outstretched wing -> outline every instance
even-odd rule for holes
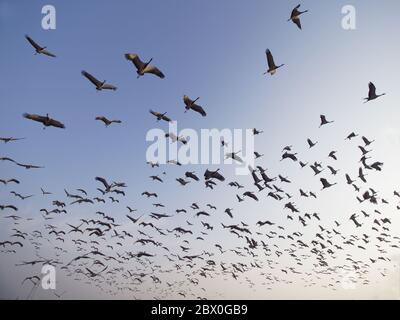
[[[41,53],[51,57],[55,57],[57,56],[53,54],[47,50],[42,50]]]
[[[105,122],[104,123],[108,122],[108,119],[103,116],[98,116],[94,119],[97,120]]]
[[[104,83],[102,86],[102,89],[104,89],[115,90],[113,91],[117,90],[117,87],[113,85],[108,83]]]
[[[47,119],[46,117],[35,114],[24,113],[23,116],[24,118],[39,122],[44,123]]]
[[[168,122],[169,122],[173,121],[168,117],[164,115],[163,114],[162,119]]]
[[[62,123],[54,119],[50,119],[49,121],[49,125],[59,128],[61,128],[65,129],[65,125]]]
[[[298,9],[300,8],[300,4],[296,6],[292,11],[291,15],[291,19],[292,19],[298,15],[299,13]]]
[[[293,23],[297,25],[297,26],[300,30],[302,29],[301,24],[300,18],[298,16],[293,18],[292,19]]]
[[[165,78],[165,75],[156,67],[152,65],[147,65],[145,69],[142,71],[145,73],[150,73],[155,75],[162,79]]]
[[[138,55],[134,53],[127,53],[126,55],[125,53],[125,58],[133,63],[137,69],[138,70],[139,70],[143,69],[145,65],[140,59]]]
[[[27,35],[25,35],[25,37],[28,41],[36,50],[39,50],[44,49],[36,43],[32,38]]]
[[[102,82],[101,82],[92,75],[84,70],[80,73],[85,77],[97,87],[102,85]]]
[[[274,61],[271,51],[268,48],[266,51],[267,60],[269,69],[272,69],[276,67]]]
[[[154,111],[150,109],[149,112],[153,115],[157,117],[158,117],[159,113]]]
[[[183,100],[186,106],[188,106],[192,104],[194,102],[186,95],[184,95]]]
[[[206,116],[206,113],[202,107],[196,104],[193,104],[189,107],[193,110],[199,113],[204,117]]]
[[[370,98],[375,96],[376,94],[376,89],[375,85],[371,82],[369,82],[369,94],[368,94]]]
[[[107,189],[110,187],[108,183],[104,178],[100,177],[96,177],[95,180],[101,182],[105,187]]]

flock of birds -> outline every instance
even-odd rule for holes
[[[26,268],[26,276],[20,283],[30,291],[40,286],[41,274],[29,268],[39,265],[52,265],[75,281],[93,286],[109,296],[123,294],[133,297],[169,298],[174,295],[184,298],[207,299],[208,289],[203,280],[221,279],[228,282],[236,281],[251,288],[257,286],[251,273],[255,272],[265,290],[273,290],[275,284],[294,284],[290,274],[305,287],[321,286],[336,291],[342,280],[344,270],[357,275],[349,280],[366,285],[371,284],[368,276],[374,265],[379,265],[378,270],[383,278],[387,275],[391,251],[400,248],[400,238],[391,233],[392,216],[379,208],[383,206],[399,210],[400,192],[393,191],[393,195],[383,195],[368,183],[367,176],[382,172],[384,163],[373,158],[371,146],[375,141],[354,132],[344,134],[345,142],[351,144],[360,152],[359,163],[355,162],[355,171],[347,173],[335,165],[346,155],[333,150],[319,162],[298,154],[292,145],[285,146],[277,159],[301,170],[309,170],[310,179],[318,179],[321,190],[307,190],[304,181],[294,181],[280,172],[271,173],[259,162],[263,155],[255,151],[256,168],[249,167],[249,176],[240,177],[240,181],[227,181],[222,170],[207,170],[202,174],[182,169],[182,176],[169,181],[167,172],[157,173],[161,164],[148,162],[151,180],[156,190],[160,184],[177,183],[186,189],[203,181],[205,189],[231,197],[230,205],[222,207],[211,203],[200,203],[182,199],[183,204],[169,209],[163,202],[163,193],[145,190],[139,196],[152,208],[149,213],[135,209],[127,200],[127,183],[98,176],[93,178],[93,190],[76,189],[73,193],[65,189],[61,195],[41,189],[41,195],[49,204],[41,208],[39,217],[26,218],[17,207],[35,195],[16,192],[11,189],[23,183],[17,178],[1,176],[0,181],[15,200],[0,205],[2,223],[9,223],[9,234],[2,234],[0,240],[1,259],[9,261],[23,247],[33,248],[31,256],[15,263],[16,268]],[[354,192],[354,199],[360,206],[360,210],[349,214],[346,219],[326,217],[323,212],[305,212],[298,205],[300,199],[316,200],[326,189],[337,188],[341,185]],[[249,214],[242,203],[274,201],[281,207],[288,223],[281,224],[267,218],[251,224],[246,220]],[[157,67],[141,60],[137,54],[129,53],[124,57],[135,66],[138,78],[150,73],[164,80],[165,74]],[[23,118],[40,123],[45,127],[67,128],[62,122],[43,115],[24,113]],[[98,79],[86,71],[81,74],[94,85],[96,90],[117,90],[116,86]],[[185,95],[183,99],[185,112],[191,110],[205,117],[206,111],[194,100]],[[267,74],[274,75],[284,64],[276,65],[271,50],[266,50]],[[92,211],[90,219],[71,216],[65,224],[71,207],[83,205],[85,211]],[[55,58],[54,54],[26,35],[36,53]],[[44,169],[40,166],[21,163],[9,157],[0,157],[0,162],[8,162],[27,169]],[[293,9],[289,20],[301,29],[300,16],[309,10],[299,11],[300,5]],[[101,205],[111,204],[124,208],[124,214],[105,213]],[[377,94],[374,84],[370,81],[366,103],[385,94]],[[149,111],[159,121],[172,122],[165,112]],[[107,126],[121,123],[121,120],[110,120],[102,115],[96,118]],[[244,163],[238,152],[226,152],[225,156],[239,163]],[[334,122],[321,114],[319,127],[334,126]],[[171,143],[186,143],[186,139],[167,132]],[[15,143],[24,138],[2,137],[4,144]],[[210,240],[220,238],[221,232],[233,241],[226,243]],[[318,148],[319,143],[309,138],[304,140],[310,148]],[[40,220],[34,229],[27,229],[28,220]],[[264,131],[253,128],[253,135],[262,135]],[[66,293],[55,291],[55,296],[60,299]],[[357,257],[356,252],[369,252],[362,258]],[[229,147],[221,139],[221,148],[225,151]],[[169,164],[180,165],[179,160],[170,160]],[[170,221],[174,227],[165,227]]]

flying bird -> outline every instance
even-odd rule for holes
[[[147,73],[153,74],[157,76],[162,79],[166,76],[156,67],[150,64],[150,62],[154,59],[152,58],[147,62],[146,63],[142,62],[137,54],[133,53],[127,53],[126,55],[125,53],[125,58],[133,63],[137,70],[137,78]]]
[[[350,140],[358,136],[359,135],[353,132],[351,132],[346,138],[345,140]]]
[[[157,118],[157,121],[163,120],[167,122],[172,122],[172,120],[168,117],[166,115],[166,111],[165,113],[161,113],[154,111],[150,109],[149,112]]]
[[[311,139],[307,139],[307,144],[308,142],[309,148],[315,147],[314,146],[319,142],[315,142],[315,144]]]
[[[371,82],[369,82],[369,90],[368,97],[363,99],[365,100],[364,104],[365,103],[369,101],[374,100],[381,96],[385,95],[385,93],[384,93],[377,95],[376,93],[376,89],[375,85]]]
[[[302,27],[301,26],[300,15],[304,13],[308,12],[308,10],[302,11],[297,10],[299,9],[301,5],[299,4],[292,10],[290,18],[289,17],[288,21],[292,21],[293,23],[297,25],[297,26],[301,31]]]
[[[266,53],[268,66],[268,70],[263,74],[270,73],[268,74],[273,75],[276,73],[277,69],[285,65],[283,64],[282,64],[278,66],[275,65],[274,59],[272,54],[270,50],[268,49],[267,48]]]
[[[195,100],[191,100],[186,94],[185,96],[184,94],[183,99],[185,106],[185,112],[186,112],[191,109],[192,110],[199,113],[200,114],[204,117],[206,116],[206,112],[204,110],[200,105],[196,104],[196,102],[199,98],[198,96]]]
[[[225,159],[231,158],[232,159],[240,163],[244,163],[243,159],[236,154],[242,151],[237,151],[239,152],[235,152],[227,153],[225,155]]]
[[[328,182],[328,180],[324,178],[320,178],[320,182],[321,182],[323,186],[322,190],[330,187],[336,184],[338,183],[333,183],[333,184]]]
[[[9,180],[4,179],[0,179],[0,183],[4,183],[2,184],[7,185],[9,183],[13,183],[20,184],[20,181],[16,179],[12,178],[13,179],[7,179]]]
[[[65,125],[62,123],[49,117],[47,113],[46,116],[42,116],[35,114],[24,113],[23,116],[24,118],[38,122],[42,123],[45,127],[53,126],[53,127],[65,129]]]
[[[120,120],[110,120],[103,116],[98,116],[94,119],[97,120],[102,121],[105,125],[107,127],[113,123],[117,123],[119,124],[123,122]]]
[[[6,137],[0,137],[0,141],[3,141],[5,143],[9,143],[7,142],[22,140],[26,138],[22,138]]]
[[[246,196],[251,198],[257,201],[259,200],[256,195],[253,194],[255,193],[248,191],[247,191],[243,193],[243,196]]]
[[[51,57],[55,57],[57,56],[53,54],[47,50],[47,47],[42,47],[35,42],[32,38],[27,35],[25,35],[25,37],[27,40],[32,46],[35,50],[35,55],[38,54],[43,54]]]
[[[88,79],[91,83],[95,85],[97,91],[106,90],[117,90],[117,86],[116,88],[114,85],[106,83],[106,80],[102,81],[100,81],[92,75],[89,73],[83,70],[81,73],[84,77]]]
[[[188,178],[190,178],[196,181],[199,181],[199,178],[196,176],[194,172],[185,172],[185,176]]]
[[[321,120],[319,128],[320,126],[321,128],[321,126],[329,124],[335,122],[333,121],[329,121],[327,120],[325,115],[320,115],[320,122]]]

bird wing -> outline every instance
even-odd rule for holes
[[[293,9],[291,13],[291,18],[289,19],[292,19],[296,17],[299,13],[300,12],[296,9],[298,9],[300,5],[297,6]]]
[[[32,46],[37,50],[41,50],[43,48],[37,44],[32,38],[27,35],[25,35],[25,37]]]
[[[301,24],[300,18],[299,17],[296,17],[292,18],[293,23],[297,25],[297,26],[300,30],[302,29]]]
[[[161,79],[165,78],[165,75],[156,67],[152,65],[147,65],[145,69],[142,71],[145,73],[150,73],[155,75],[161,78]]]
[[[268,48],[266,51],[267,60],[269,69],[270,68],[271,69],[276,67],[274,61],[271,51]]]
[[[62,123],[54,119],[50,119],[49,122],[50,125],[56,127],[65,129],[65,125]]]
[[[57,56],[47,50],[42,50],[41,53],[51,57],[55,57]]]
[[[138,55],[134,53],[127,53],[126,55],[125,53],[125,58],[133,63],[137,69],[138,70],[142,69],[145,65],[140,59]]]
[[[24,113],[23,116],[24,118],[39,122],[44,123],[47,119],[46,117],[35,114]]]
[[[102,86],[102,89],[117,90],[117,87],[113,85],[108,83],[104,83]]]
[[[204,117],[206,116],[206,113],[202,107],[196,104],[193,104],[189,107],[193,110],[199,113]]]
[[[168,117],[164,115],[163,114],[162,119],[168,122],[169,122],[173,121]]]
[[[369,97],[371,97],[375,96],[376,92],[376,88],[375,85],[371,82],[369,82]]]
[[[193,103],[193,99],[192,101],[187,95],[184,95],[183,100],[186,106],[188,106],[192,104]]]
[[[97,120],[101,121],[107,124],[109,121],[108,119],[103,116],[98,116],[94,119]]]
[[[154,111],[150,109],[149,112],[153,115],[157,117],[158,117],[159,113]]]
[[[85,77],[97,87],[97,86],[101,86],[102,82],[101,82],[92,75],[84,70],[80,73]]]
[[[100,182],[107,188],[105,189],[109,188],[109,185],[105,179],[101,177],[96,177],[95,180]]]

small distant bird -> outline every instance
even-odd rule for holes
[[[12,182],[18,184],[20,184],[20,180],[19,182],[18,180],[13,178],[14,179],[7,179],[9,180],[1,179],[0,178],[0,183],[3,183],[4,185],[8,185],[7,184]]]
[[[257,159],[264,156],[264,154],[259,154],[259,153],[255,151],[254,154],[256,159]]]
[[[183,99],[185,106],[185,112],[186,112],[191,109],[196,112],[197,112],[203,116],[204,117],[206,116],[206,112],[204,110],[200,105],[196,104],[196,102],[199,98],[198,96],[195,100],[191,100],[186,94],[185,96],[184,94]]]
[[[282,64],[278,66],[275,65],[274,59],[272,54],[270,50],[268,49],[267,48],[266,53],[268,66],[268,70],[263,74],[270,73],[268,74],[273,75],[276,73],[277,69],[285,65],[283,64]]]
[[[170,160],[167,161],[168,164],[172,164],[180,166],[182,165],[180,162],[174,159]]]
[[[265,131],[260,130],[262,131],[260,131],[255,128],[253,128],[253,135],[258,135],[264,132]],[[290,151],[289,149],[288,151]]]
[[[297,10],[299,9],[301,5],[299,4],[292,10],[290,18],[289,17],[288,21],[291,21],[297,25],[297,26],[300,30],[302,29],[300,19],[300,15],[304,13],[308,12],[308,10],[302,11]]]
[[[332,184],[327,181],[328,180],[324,178],[320,178],[320,180],[323,186],[322,190],[330,187],[336,184],[338,183],[334,183]]]
[[[242,152],[240,151],[236,152],[226,153],[225,155],[225,159],[231,158],[232,159],[240,163],[243,163],[244,162],[242,158],[237,155],[237,153]]]
[[[25,37],[32,46],[34,47],[35,51],[35,55],[38,54],[43,54],[51,57],[55,57],[57,56],[53,54],[47,50],[46,51],[47,47],[42,47],[35,42],[32,38],[27,35],[25,35]]]
[[[185,175],[187,178],[190,178],[196,181],[199,181],[199,178],[193,173],[195,172],[186,172]]]
[[[253,194],[255,193],[248,191],[247,191],[243,193],[243,196],[246,196],[252,198],[257,201],[259,200],[256,195]]]
[[[296,161],[299,159],[296,157],[297,153],[293,153],[285,152],[282,155],[282,157],[280,161],[281,161],[285,159],[291,159],[292,161]]]
[[[157,176],[153,175],[149,177],[154,181],[158,181],[162,183],[163,183],[163,180]]]
[[[176,181],[177,181],[183,186],[189,183],[191,181],[187,181],[182,178],[177,178]]]
[[[113,123],[119,123],[119,124],[123,122],[120,120],[110,120],[103,116],[98,116],[94,119],[97,120],[102,121],[105,125],[107,127]]]
[[[65,128],[64,124],[60,122],[49,117],[47,113],[46,116],[42,116],[35,114],[24,113],[23,116],[24,118],[32,120],[38,122],[42,123],[45,127],[43,128],[51,126],[59,128]]]
[[[218,171],[220,170],[218,169],[214,171],[211,171],[207,169],[205,170],[204,176],[205,180],[214,179],[216,179],[220,181],[225,181],[225,179]]]
[[[177,136],[172,132],[168,133],[166,133],[165,136],[166,138],[170,138],[173,143],[178,141],[184,144],[187,144],[187,140],[182,136]]]
[[[147,73],[153,74],[157,76],[162,79],[166,77],[165,76],[158,68],[153,65],[150,65],[150,62],[154,59],[152,58],[147,62],[146,63],[142,62],[137,54],[133,53],[127,53],[126,55],[125,53],[125,58],[133,63],[137,70],[137,79]]]
[[[0,137],[0,141],[3,141],[5,143],[9,143],[7,142],[22,140],[26,138],[22,138],[6,137]]]
[[[385,95],[385,93],[384,93],[377,95],[376,93],[376,89],[375,85],[371,82],[369,82],[369,90],[368,97],[363,99],[365,100],[364,104],[365,103],[369,101],[374,100],[381,96]]]
[[[330,170],[332,175],[336,175],[337,174],[339,170],[334,169],[333,167],[328,165],[329,166],[327,166],[329,170]]]
[[[368,146],[374,142],[375,140],[370,141],[364,136],[362,136],[362,140],[364,141],[366,147],[367,146]]]
[[[102,81],[100,81],[92,75],[89,73],[83,70],[81,73],[84,77],[88,79],[91,83],[95,85],[96,89],[97,90],[99,91],[108,89],[109,90],[117,90],[117,86],[116,88],[114,85],[106,83],[106,80]]]
[[[351,133],[347,136],[345,140],[352,140],[350,139],[354,138],[358,136],[358,134],[356,134],[353,132]]]
[[[328,156],[329,157],[330,157],[335,160],[337,160],[337,159],[336,155],[335,155],[337,151],[331,151]]]
[[[233,209],[228,208],[227,209],[226,208],[224,212],[228,214],[230,218],[234,218],[233,217],[231,210]]]
[[[172,120],[168,117],[166,116],[166,112],[164,113],[157,112],[150,109],[149,112],[157,118],[157,121],[163,120],[167,122],[172,122]]]
[[[366,174],[364,174],[362,169],[360,166],[359,170],[359,174],[358,176],[364,183],[368,183],[367,182],[365,178]]]
[[[308,142],[309,148],[315,147],[314,146],[319,142],[315,142],[315,144],[311,139],[307,139],[307,144]]]
[[[335,121],[329,121],[327,120],[325,115],[320,115],[320,122],[321,120],[320,124],[319,128],[320,127],[327,124],[333,123]]]

